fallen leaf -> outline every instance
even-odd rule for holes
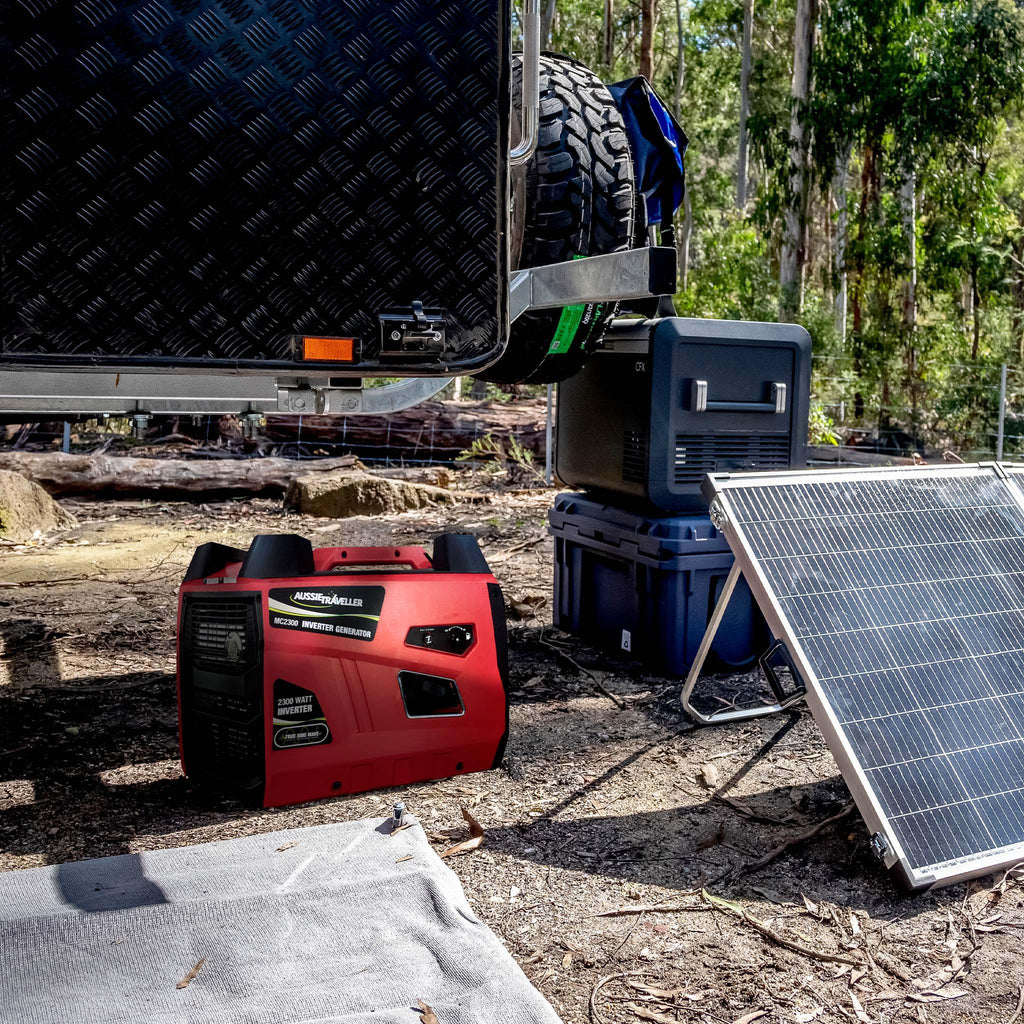
[[[198,974],[202,968],[205,962],[205,957],[198,961],[176,985],[176,989],[180,990],[186,988]]]
[[[568,952],[563,955],[562,966],[563,970],[568,971],[571,967],[573,956],[573,952]]]
[[[857,915],[852,910],[849,915],[850,926],[852,934],[856,936],[861,934],[861,926]]]
[[[857,1019],[863,1024],[873,1024],[872,1019],[864,1009],[856,994],[851,991],[850,993],[851,1003]]]
[[[824,1006],[819,1006],[808,1012],[803,1012],[795,1014],[795,1018],[796,1024],[809,1024],[817,1018],[823,1011]]]
[[[815,916],[819,916],[819,905],[811,900],[805,895],[800,894],[807,912]]]
[[[734,1020],[731,1024],[752,1024],[752,1022],[761,1018],[767,1015],[768,1011],[763,1009],[759,1009],[748,1013]]]
[[[686,993],[684,988],[665,989],[647,985],[634,979],[627,978],[624,979],[627,986],[646,995],[657,998],[672,998],[682,995],[691,1001],[703,998],[701,995],[695,996]]]
[[[782,906],[790,906],[793,902],[774,890],[756,886],[750,886],[751,891],[763,897],[774,904]]]
[[[298,845],[298,841],[291,841],[277,848],[275,852],[283,852],[294,847]]]
[[[404,856],[399,858],[394,862],[397,864],[409,861],[413,859],[413,854],[408,854]]]
[[[485,835],[482,827],[464,806],[460,806],[461,813],[469,826],[470,838],[451,847],[440,854],[440,858],[446,858],[450,856],[473,851],[482,845]]]
[[[654,1022],[657,1024],[678,1024],[678,1018],[668,1016],[659,1012],[645,1008],[633,1003],[629,1003],[626,1007],[630,1010],[638,1017],[643,1020]]]
[[[917,993],[911,993],[906,996],[908,1001],[920,1003],[928,1003],[960,998],[969,995],[968,991],[956,988],[946,988],[939,990],[928,990]]]
[[[710,789],[714,789],[719,785],[720,775],[717,767],[710,763],[707,763],[702,766],[701,773],[704,784]]]
[[[420,1016],[421,1024],[439,1024],[438,1020],[433,1010],[430,1005],[421,1000],[417,1003],[421,1011]]]

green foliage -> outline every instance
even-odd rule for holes
[[[838,446],[841,442],[841,437],[835,428],[834,420],[826,414],[824,407],[820,404],[816,404],[811,407],[809,419],[808,442],[813,445],[827,445]]]
[[[699,246],[693,254],[695,269],[688,288],[676,295],[677,308],[682,315],[726,319],[773,320],[778,306],[778,285],[773,273],[767,244],[755,227],[733,209],[719,214],[717,228],[704,230],[699,237]]]
[[[1022,369],[1010,399],[1024,407],[1024,7],[1013,0],[820,0],[813,64],[813,92],[802,115],[811,138],[811,187],[803,311],[800,320],[812,335],[817,356],[813,386],[822,406],[820,428],[840,414],[843,433],[896,435],[904,447],[919,443],[991,451],[995,403],[992,375],[1002,360]],[[743,4],[741,0],[680,0],[683,79],[679,80],[677,4],[660,0],[656,25],[654,84],[670,107],[679,89],[679,117],[691,140],[686,160],[691,213],[686,288],[676,297],[679,311],[687,315],[764,320],[776,318],[782,213],[787,202],[795,0],[756,0],[750,90],[751,202],[743,213],[735,210]],[[580,57],[612,82],[637,73],[640,26],[638,4],[613,4],[613,60],[606,66],[602,49],[604,0],[558,0],[551,48]],[[836,263],[837,197],[845,190],[848,317],[844,333],[835,324],[833,304],[842,269]],[[907,309],[911,236],[916,244],[916,304]],[[912,179],[917,210],[910,222],[904,181]],[[837,162],[848,156],[846,177],[837,179]]]
[[[544,475],[534,466],[534,453],[520,444],[517,438],[510,436],[503,440],[488,433],[474,440],[469,449],[464,450],[456,457],[456,461],[473,461],[489,465],[495,473],[505,472],[509,483],[520,483],[523,479],[542,480]]]

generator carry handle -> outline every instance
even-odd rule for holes
[[[365,566],[380,565],[404,565],[416,570],[429,570],[433,568],[432,562],[422,548],[413,546],[403,547],[342,547],[315,549],[314,559],[317,572],[325,572],[347,565]]]

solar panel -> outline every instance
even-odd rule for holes
[[[807,700],[872,833],[875,851],[914,888],[980,875],[1024,859],[1024,485],[1024,467],[1011,477],[993,465],[711,476],[706,483],[713,511],[775,634],[785,644],[807,690]]]

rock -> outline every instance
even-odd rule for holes
[[[310,475],[297,478],[290,485],[285,498],[285,504],[306,514],[337,518],[359,515],[388,514],[440,504],[453,504],[455,499],[452,493],[439,487],[402,480],[395,480],[360,472],[342,472]]]
[[[30,540],[37,533],[44,533],[55,528],[66,529],[77,525],[76,519],[58,505],[42,487],[18,473],[0,470],[0,538],[18,543]]]

